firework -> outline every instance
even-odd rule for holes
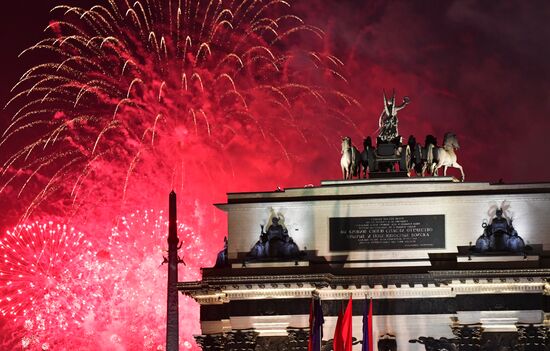
[[[163,255],[167,256],[167,246],[168,218],[163,216],[162,212],[149,211],[134,212],[129,216],[122,217],[120,224],[112,229],[105,251],[111,258],[102,273],[105,284],[113,289],[108,303],[110,311],[104,316],[100,316],[110,333],[116,336],[117,344],[126,349],[140,349],[155,350],[165,343],[167,267],[161,266]],[[187,265],[179,265],[179,280],[186,281],[200,279],[200,266],[211,265],[213,260],[205,257],[205,248],[200,236],[195,234],[186,224],[178,223],[178,233],[182,246],[179,252]],[[186,298],[181,298],[180,311],[180,337],[182,349],[190,348],[194,343],[192,335],[199,330],[199,310]]]
[[[289,3],[281,0],[255,1],[209,1],[174,0],[133,2],[110,0],[107,4],[85,9],[66,6],[57,6],[51,11],[61,17],[46,28],[49,37],[24,51],[21,55],[42,54],[51,59],[28,70],[13,88],[14,96],[7,105],[15,110],[12,122],[4,132],[1,144],[19,144],[19,149],[4,161],[0,175],[5,179],[0,192],[8,188],[21,197],[27,194],[30,199],[24,218],[47,199],[60,194],[71,199],[73,213],[87,203],[109,203],[120,214],[120,204],[141,202],[144,187],[165,190],[174,187],[195,198],[209,200],[223,188],[224,179],[236,172],[234,164],[239,162],[239,168],[257,168],[262,173],[276,165],[281,176],[290,165],[281,165],[281,160],[289,161],[307,139],[308,127],[322,134],[321,119],[337,106],[354,104],[353,100],[331,87],[333,82],[345,80],[338,70],[342,64],[338,59],[303,46],[303,42],[321,42],[322,30],[304,23],[299,17],[288,13]],[[304,114],[316,116],[314,126],[304,126]],[[200,191],[189,191],[191,185],[200,185]]]
[[[147,210],[122,217],[119,225],[113,228],[105,241],[99,241],[94,244],[85,238],[84,234],[66,226],[51,223],[20,226],[9,232],[0,243],[0,253],[2,260],[0,267],[0,310],[8,326],[2,338],[4,348],[20,347],[31,350],[47,348],[60,349],[131,349],[156,350],[164,345],[166,309],[166,267],[161,265],[167,246],[166,242],[168,223],[161,211]],[[200,278],[200,266],[212,264],[205,256],[204,245],[191,229],[180,223],[178,227],[178,234],[182,243],[181,253],[187,265],[180,265],[179,275],[181,280],[196,280]],[[187,298],[183,298],[180,310],[182,348],[191,348],[193,343],[192,333],[198,329],[198,311]]]
[[[44,224],[36,223],[20,226],[7,233],[0,242],[0,312],[9,325],[14,327],[11,341],[9,333],[3,333],[2,339],[7,343],[15,342],[24,348],[40,349],[48,346],[51,341],[47,336],[53,329],[59,334],[65,334],[74,340],[79,339],[78,334],[72,334],[75,328],[81,328],[94,309],[101,292],[94,286],[95,282],[93,269],[95,250],[91,242],[85,239],[83,233],[63,225],[56,225],[51,222]]]

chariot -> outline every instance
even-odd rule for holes
[[[364,174],[366,171],[367,166],[371,175],[377,172],[397,172],[400,174],[408,174],[411,168],[411,150],[408,144],[401,144],[401,137],[392,142],[381,142],[379,141],[376,147],[371,147],[369,138],[366,138],[364,145],[364,150],[362,153],[362,162]]]

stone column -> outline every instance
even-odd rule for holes
[[[168,245],[168,273],[167,296],[167,316],[166,339],[166,351],[179,351],[179,327],[178,304],[178,291],[177,287],[178,279],[178,265],[179,259],[177,253],[179,240],[177,234],[177,220],[176,199],[176,195],[174,191],[172,191],[169,196],[169,222]]]

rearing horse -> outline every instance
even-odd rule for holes
[[[446,176],[447,167],[451,167],[459,169],[461,173],[461,181],[465,181],[465,176],[461,165],[457,163],[457,156],[455,152],[456,149],[459,149],[459,145],[455,134],[449,132],[444,135],[444,145],[442,148],[438,148],[438,162],[435,168],[434,173],[437,177],[439,168],[443,167],[443,175]]]
[[[343,179],[351,179],[359,174],[360,161],[360,154],[357,148],[353,146],[350,137],[342,137],[342,144],[341,153],[342,155],[341,160],[341,164]]]

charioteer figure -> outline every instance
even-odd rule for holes
[[[410,103],[409,97],[405,96],[402,103],[398,106],[395,103],[395,91],[394,89],[392,97],[389,101],[387,98],[385,92],[383,93],[384,103],[384,108],[380,116],[379,121],[379,131],[378,142],[395,142],[399,138],[398,127],[398,123],[397,112],[401,110]]]

